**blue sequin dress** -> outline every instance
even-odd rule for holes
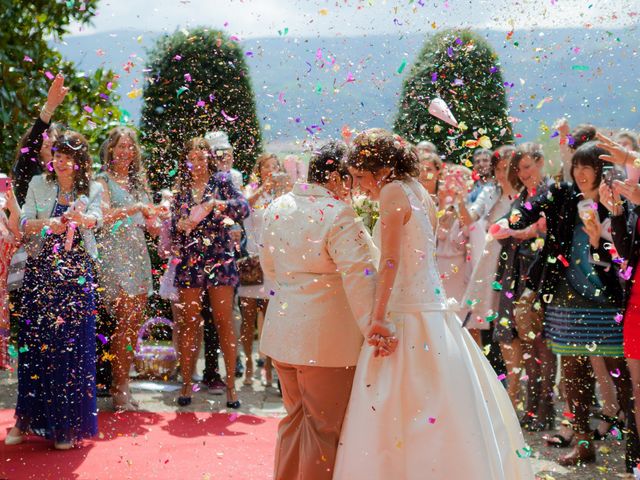
[[[76,231],[73,246],[68,252],[64,249],[65,235],[48,235],[39,256],[28,259],[24,280],[23,314],[20,319],[19,337],[18,396],[16,410],[17,428],[60,442],[70,442],[97,435],[95,327],[95,285],[91,258],[82,245],[81,235]],[[69,206],[56,204],[51,217],[60,217]]]

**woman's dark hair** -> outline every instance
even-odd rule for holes
[[[353,146],[348,155],[347,162],[348,166],[358,170],[368,171],[375,173],[384,168],[390,168],[390,179],[402,179],[419,176],[419,160],[415,149],[401,137],[381,128],[373,128],[362,132],[356,136],[353,142]]]
[[[576,150],[582,145],[595,139],[597,130],[596,131],[596,127],[590,124],[580,124],[572,131],[570,135],[570,139],[568,145],[571,149]]]
[[[610,152],[602,148],[598,147],[596,141],[592,141],[584,144],[579,147],[572,156],[571,165],[571,176],[575,185],[574,168],[578,165],[592,167],[596,173],[593,188],[598,188],[601,182],[603,172],[604,162],[600,159],[600,155],[609,155]]]
[[[526,142],[516,147],[509,164],[508,178],[513,187],[517,190],[523,189],[523,185],[518,176],[520,161],[526,156],[530,156],[536,163],[544,159],[544,154],[541,145],[531,142]]]
[[[626,131],[622,132],[621,132],[616,135],[616,140],[619,141],[619,139],[627,139],[631,143],[631,147],[633,151],[638,151],[639,149],[638,139],[630,132]]]
[[[347,152],[347,147],[342,141],[331,141],[313,153],[312,157],[309,163],[309,167],[307,177],[307,181],[311,183],[324,184],[329,180],[331,173],[338,172],[344,179],[348,172],[344,163],[344,158]]]
[[[22,149],[28,147],[28,141],[32,131],[32,127],[28,128],[19,140],[14,157],[14,161],[12,171],[17,164],[19,159],[22,155]],[[56,138],[65,132],[67,128],[64,124],[56,122],[52,122],[46,132],[46,134],[51,137],[55,137]],[[33,152],[32,158],[36,158],[40,159],[40,152]]]
[[[192,178],[191,171],[188,164],[188,156],[191,151],[197,149],[205,151],[208,159],[207,163],[209,172],[212,175],[217,172],[214,156],[212,155],[209,143],[202,137],[194,137],[187,141],[184,146],[183,153],[179,161],[178,168],[178,189],[181,195],[186,195],[187,192],[191,191],[193,183]]]
[[[493,153],[491,157],[491,177],[495,177],[495,171],[498,165],[501,161],[506,160],[510,164],[512,158],[516,150],[515,146],[511,145],[504,145],[497,148]]]
[[[92,162],[89,153],[89,146],[85,137],[81,134],[73,131],[68,130],[63,133],[58,135],[52,147],[53,154],[63,154],[72,158],[74,162],[74,189],[77,194],[82,195],[89,195],[89,191],[92,169]],[[54,168],[47,168],[46,178],[50,181],[56,181],[56,174]]]

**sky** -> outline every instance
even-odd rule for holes
[[[86,27],[74,26],[72,34],[85,34],[133,28],[157,32],[172,32],[176,29],[204,25],[222,29],[241,38],[276,36],[288,29],[288,35],[300,37],[333,36],[356,36],[372,34],[415,33],[441,27],[464,26],[504,30],[596,26],[603,28],[620,28],[638,25],[640,18],[640,0],[357,0],[102,0],[92,26]]]

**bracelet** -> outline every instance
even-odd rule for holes
[[[46,103],[41,110],[41,116],[47,116],[52,117],[54,112],[55,111],[51,110],[48,109]]]

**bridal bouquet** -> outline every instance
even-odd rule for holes
[[[367,229],[371,232],[379,217],[379,206],[378,202],[373,201],[364,195],[358,195],[353,197],[352,204],[356,213],[362,220]]]

